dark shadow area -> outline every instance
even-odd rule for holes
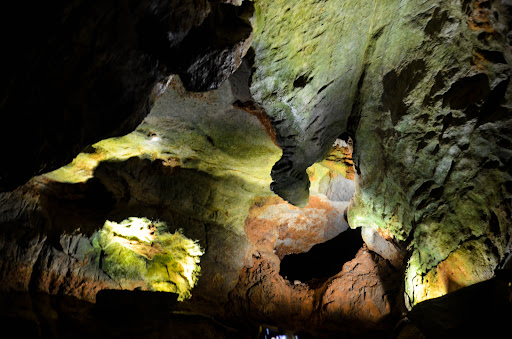
[[[293,254],[285,256],[281,261],[280,270],[279,274],[290,281],[298,280],[302,282],[309,282],[315,280],[315,282],[326,280],[341,271],[344,264],[348,261],[353,259],[358,251],[363,245],[363,241],[361,235],[361,230],[359,229],[349,229],[330,240],[314,246],[306,253]]]
[[[112,161],[100,163],[94,172],[95,179],[101,181],[107,191],[113,192],[115,203],[104,220],[119,222],[130,217],[144,217],[165,222],[170,233],[182,228],[185,236],[199,241],[204,250],[208,248],[208,242],[206,234],[206,226],[210,217],[210,212],[206,204],[213,188],[212,183],[216,180],[207,173],[192,169],[168,166],[161,160],[152,161],[135,157],[122,161]]]
[[[129,133],[147,116],[155,99],[153,87],[170,74],[181,74],[189,90],[199,91],[217,88],[237,67],[235,60],[241,58],[244,42],[250,37],[252,29],[249,19],[254,10],[252,2],[245,2],[240,6],[214,1],[166,1],[154,3],[134,0],[128,0],[121,3],[77,0],[72,2],[56,2],[42,6],[33,2],[12,11],[3,10],[11,20],[25,21],[30,31],[45,27],[45,36],[32,36],[30,45],[17,35],[6,36],[6,42],[11,48],[6,66],[0,66],[3,81],[0,87],[0,114],[7,119],[0,127],[0,139],[5,146],[3,155],[10,161],[3,161],[0,171],[0,191],[9,191],[21,185],[34,176],[60,167],[70,162],[83,148],[100,140]],[[37,85],[32,79],[45,79],[45,86]],[[39,14],[43,9],[48,19],[42,19]],[[24,142],[13,142],[22,136]]]
[[[177,294],[164,292],[154,292],[138,290],[131,291],[125,290],[110,290],[109,289],[99,291],[96,296],[96,307],[98,314],[129,318],[133,315],[142,317],[153,316],[160,313],[169,313],[178,303]]]
[[[175,308],[184,304],[177,302],[175,294],[163,292],[104,290],[97,293],[95,304],[80,299],[93,297],[97,290],[107,285],[94,266],[94,258],[80,262],[74,266],[75,260],[84,260],[82,256],[77,255],[79,246],[82,242],[90,245],[90,237],[103,226],[105,220],[120,221],[132,216],[138,216],[166,222],[171,233],[180,227],[188,237],[199,241],[203,249],[224,245],[229,239],[223,239],[224,234],[215,230],[218,225],[205,221],[208,216],[206,207],[201,209],[210,194],[212,178],[208,174],[194,170],[169,167],[159,161],[132,158],[126,161],[102,162],[94,172],[94,177],[86,182],[73,184],[46,180],[39,183],[36,191],[40,196],[39,205],[42,209],[27,209],[9,224],[2,224],[0,239],[13,244],[13,248],[1,249],[0,254],[19,253],[41,248],[42,258],[47,260],[38,260],[33,266],[29,289],[34,292],[49,285],[52,293],[70,293],[69,286],[73,285],[72,292],[80,298],[40,293],[1,292],[12,288],[7,284],[3,285],[0,294],[0,327],[23,338],[256,338],[258,328],[233,327],[224,320],[211,316],[208,307],[187,304],[188,309],[201,309],[201,313],[179,312]],[[9,266],[0,260],[0,266],[6,279],[25,273],[19,267],[31,258],[27,256]],[[69,269],[68,276],[55,278],[55,283],[48,281],[49,268]],[[204,264],[203,275],[212,274],[213,265]],[[222,272],[223,276],[232,279],[233,272]],[[21,283],[13,282],[16,287],[27,280],[20,278]]]
[[[40,191],[43,198],[39,200],[41,208],[45,213],[46,220],[41,231],[48,235],[48,240],[52,243],[57,244],[60,236],[64,233],[71,233],[77,229],[83,234],[90,236],[100,228],[106,220],[108,214],[115,208],[116,202],[114,195],[96,178],[92,178],[83,183],[63,183],[55,181],[47,181],[42,187]]]
[[[507,337],[506,333],[510,333],[510,322],[512,318],[512,271],[508,270],[496,271],[496,276],[489,280],[459,289],[444,296],[419,303],[408,313],[407,318],[413,324],[428,338],[451,337],[469,337],[473,338],[482,337]]]
[[[70,296],[56,296],[43,293],[32,293],[20,292],[0,293],[0,325],[5,333],[15,334],[20,338],[206,338],[255,338],[257,334],[244,328],[234,329],[206,315],[175,311],[176,298],[172,293],[132,291],[103,291],[98,294],[98,300],[96,304],[78,299]]]

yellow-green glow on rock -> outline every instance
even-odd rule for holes
[[[199,94],[185,92],[177,76],[171,83],[169,88],[156,103],[151,113],[135,131],[122,137],[106,139],[92,145],[91,149],[81,153],[69,164],[45,175],[50,180],[67,183],[77,183],[84,182],[94,177],[94,172],[100,163],[125,161],[133,157],[152,161],[159,160],[170,166],[197,170],[219,178],[232,179],[242,183],[243,188],[259,195],[272,194],[268,187],[271,181],[270,172],[272,166],[279,158],[282,152],[267,135],[256,117],[252,116],[241,110],[235,110],[231,103],[235,100],[232,96],[230,86],[227,82],[215,91]],[[193,115],[191,110],[202,114]]]
[[[307,173],[311,184],[310,187],[310,195],[319,195],[322,191],[321,187],[325,182],[330,180],[339,175],[351,180],[354,180],[354,170],[352,160],[352,155],[347,147],[333,147],[324,160],[314,164],[307,169]]]
[[[421,263],[419,255],[415,252],[409,260],[406,272],[406,291],[412,306],[422,301],[442,296],[461,288],[492,278],[495,269],[498,263],[498,261],[493,251],[484,240],[479,239],[466,242],[453,252],[446,259],[430,270],[424,275],[420,275],[421,269]]]
[[[174,77],[164,94],[158,99],[150,113],[136,130],[125,136],[102,140],[78,155],[70,164],[45,175],[50,180],[66,183],[83,183],[93,178],[98,178],[109,190],[109,178],[100,170],[114,164],[127,163],[132,159],[148,160],[168,169],[165,173],[158,178],[164,187],[170,182],[180,187],[180,194],[193,191],[193,193],[178,197],[174,190],[167,195],[162,187],[157,194],[160,202],[165,201],[177,209],[183,209],[200,219],[223,225],[237,234],[243,235],[244,221],[255,196],[263,196],[274,195],[270,189],[271,178],[270,174],[272,166],[278,161],[282,153],[281,149],[275,145],[257,118],[232,105],[236,100],[232,92],[232,87],[228,81],[216,90],[203,93],[189,93],[182,86],[178,77]],[[179,181],[175,184],[176,177],[185,172],[194,173],[198,181],[196,186],[193,179],[182,187]],[[143,203],[153,204],[146,199]],[[173,174],[169,168],[176,168]],[[148,178],[134,178],[134,181]]]
[[[135,131],[125,136],[103,140],[93,145],[94,152],[90,153],[82,152],[71,163],[45,175],[47,177],[55,181],[66,183],[77,183],[84,182],[93,177],[94,171],[101,161],[122,161],[136,156],[152,160],[163,158],[158,141],[153,140],[155,136],[147,136]]]
[[[179,295],[178,299],[183,300],[191,296],[191,290],[197,282],[200,271],[200,258],[204,253],[199,244],[183,235],[180,230],[170,234],[165,223],[144,218],[131,217],[119,223],[106,221],[103,228],[93,236],[93,243],[94,249],[97,253],[97,265],[108,275],[122,286],[127,285],[141,283],[150,290],[157,291],[173,292]]]

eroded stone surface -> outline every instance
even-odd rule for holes
[[[230,313],[236,317],[243,317],[239,321],[247,323],[259,323],[279,324],[284,328],[311,334],[320,337],[333,333],[337,335],[369,335],[373,333],[384,333],[392,330],[389,326],[397,316],[396,302],[399,288],[395,280],[399,275],[381,258],[370,253],[363,247],[352,261],[346,263],[341,272],[334,276],[321,286],[314,289],[302,282],[291,283],[279,275],[277,268],[264,253],[253,258],[252,265],[242,271],[240,281],[230,295]]]
[[[275,253],[281,259],[287,254],[307,252],[313,245],[327,241],[349,228],[344,215],[348,202],[337,202],[331,201],[321,196],[312,196],[308,205],[303,209],[291,205],[278,197],[262,198],[257,198],[245,222],[245,231],[249,239],[261,250]]]
[[[396,277],[398,272],[394,270],[380,257],[370,253],[367,248],[363,247],[353,260],[345,264],[342,271],[333,279],[326,284],[322,300],[322,310],[325,317],[324,321],[329,325],[337,321],[353,321],[371,325],[372,329],[389,326],[382,322],[392,323],[387,318],[398,315],[392,313],[397,311],[396,299],[400,287],[396,285]]]
[[[161,87],[165,87],[166,78],[171,74],[181,74],[189,90],[203,90],[216,88],[238,67],[251,41],[251,27],[249,21],[252,11],[251,2],[239,7],[206,0],[131,1],[113,2],[76,0],[71,2],[46,4],[39,12],[40,5],[33,1],[16,10],[2,12],[12,15],[1,22],[23,22],[25,32],[33,32],[26,36],[10,33],[4,44],[11,52],[2,67],[4,82],[0,101],[3,120],[1,125],[0,142],[7,146],[2,156],[9,161],[4,161],[0,173],[0,191],[12,190],[35,175],[53,170],[68,163],[86,146],[105,138],[130,132],[147,116]],[[3,27],[3,31],[11,31],[9,27]]]
[[[256,54],[256,69],[251,87],[254,97],[274,120],[278,143],[283,149],[283,156],[273,169],[273,191],[294,205],[305,207],[309,194],[309,181],[305,169],[324,158],[339,135],[346,131],[347,123],[355,98],[358,81],[362,71],[369,38],[376,30],[373,25],[375,13],[375,2],[362,2],[355,5],[348,1],[284,1],[256,1],[256,15],[254,47]]]
[[[460,270],[454,266],[451,275],[466,275],[467,283],[485,280],[504,256],[511,238],[512,227],[507,216],[511,209],[510,172],[510,89],[509,85],[510,67],[506,62],[511,59],[506,37],[506,27],[500,5],[491,1],[445,2],[441,5],[428,1],[419,5],[412,2],[398,8],[392,25],[385,25],[374,46],[359,93],[361,103],[356,110],[358,125],[354,130],[355,142],[354,160],[358,173],[356,194],[349,210],[349,221],[354,227],[365,226],[390,230],[395,238],[410,243],[413,252],[407,272],[407,291],[413,303],[422,300],[415,298],[416,290],[429,287],[417,283],[433,269],[460,248],[481,237],[489,239],[481,261],[467,260]],[[405,31],[413,38],[401,39]],[[475,20],[482,24],[472,25]]]
[[[232,105],[241,97],[236,96],[237,82],[226,83],[216,91],[201,93],[187,92],[177,77],[169,82],[169,88],[155,107],[153,112],[137,130],[129,135],[100,142],[78,156],[72,164],[47,175],[37,177],[15,191],[1,194],[2,256],[2,287],[6,290],[38,290],[53,294],[72,295],[84,300],[94,300],[97,291],[104,288],[151,289],[137,274],[123,279],[109,277],[99,264],[101,260],[92,248],[95,232],[101,229],[106,219],[118,222],[130,217],[138,216],[166,222],[170,232],[181,229],[188,238],[198,241],[206,253],[202,258],[202,275],[189,304],[197,312],[204,304],[208,312],[221,313],[229,292],[236,284],[240,269],[248,259],[251,246],[244,233],[244,222],[254,197],[269,194],[270,170],[280,151],[274,144],[257,118]]]
[[[89,33],[103,28],[102,21],[85,22],[82,32],[58,33],[88,44],[77,44],[77,55],[92,42],[117,48],[139,34],[160,32],[160,24],[174,26],[173,36],[152,35],[151,39],[138,39],[143,56],[131,54],[121,47],[115,56],[99,52],[99,70],[86,67],[87,76],[72,71],[89,63],[74,60],[61,71],[58,61],[49,70],[58,83],[19,96],[8,91],[1,108],[28,111],[49,90],[52,106],[32,110],[77,110],[82,118],[54,121],[29,120],[22,114],[12,116],[42,128],[8,129],[5,145],[26,136],[24,143],[34,143],[34,154],[3,154],[19,167],[20,178],[42,159],[52,168],[55,142],[76,147],[113,125],[120,131],[139,122],[154,100],[168,86],[150,115],[132,134],[94,144],[62,170],[35,179],[14,191],[0,194],[0,285],[4,291],[40,291],[92,300],[99,288],[147,288],[140,280],[118,284],[95,265],[90,255],[91,237],[107,219],[119,221],[134,214],[164,220],[175,229],[182,228],[189,238],[197,239],[206,250],[202,279],[181,309],[251,322],[275,322],[297,329],[339,332],[387,330],[393,324],[401,275],[387,261],[364,249],[336,275],[319,288],[287,281],[279,275],[279,258],[288,253],[303,251],[345,227],[341,210],[355,188],[348,216],[352,227],[363,227],[369,247],[399,268],[395,245],[411,250],[405,278],[407,301],[413,304],[492,277],[496,267],[510,266],[512,219],[510,86],[509,1],[368,1],[355,4],[350,1],[256,1],[255,69],[251,86],[255,99],[248,90],[251,64],[215,92],[191,93],[184,88],[204,90],[216,86],[239,62],[247,47],[249,7],[228,8],[242,27],[225,46],[211,45],[221,32],[233,29],[220,7],[211,8],[206,1],[193,2],[198,11],[171,10],[175,18],[153,21],[169,3],[145,16],[136,14],[139,31],[124,31],[127,41],[114,36],[96,41]],[[191,54],[180,54],[179,78],[165,78],[170,63],[158,61],[191,46]],[[108,11],[104,19],[123,31],[127,12]],[[271,196],[269,172],[273,165],[274,191],[295,205],[307,207],[301,210]],[[18,85],[30,82],[13,67],[7,74]],[[99,119],[121,109],[125,124]],[[26,71],[37,79],[41,61],[34,57]],[[78,133],[71,127],[91,117],[87,135]],[[70,5],[69,22],[83,9],[79,1]],[[355,144],[340,148],[336,139],[350,136]],[[192,37],[203,36],[209,41],[204,49]],[[170,51],[159,47],[162,39],[171,43]],[[59,53],[60,44],[50,36],[50,44]],[[33,142],[43,134],[49,134],[44,143]],[[350,170],[353,149],[356,172]],[[140,86],[130,87],[131,81],[140,80]],[[84,92],[77,82],[89,85]],[[222,26],[212,28],[216,18]]]
[[[394,240],[389,232],[385,232],[379,229],[377,230],[365,227],[362,227],[361,232],[362,238],[366,245],[367,245],[368,249],[378,254],[382,257],[390,262],[394,267],[398,269],[402,267],[404,258],[404,253],[394,242]]]
[[[348,227],[344,214],[351,191],[350,185],[339,183],[337,178],[352,173],[347,163],[346,148],[335,148],[331,157],[309,169],[316,194],[304,210],[293,206],[272,194],[269,188],[271,167],[281,153],[272,140],[267,126],[261,126],[261,121],[233,104],[238,100],[247,99],[235,81],[227,83],[214,92],[191,93],[184,90],[178,79],[171,79],[168,88],[145,121],[135,132],[123,137],[102,141],[78,156],[73,163],[52,173],[35,178],[15,191],[2,194],[2,236],[6,241],[1,248],[3,257],[11,259],[12,265],[2,264],[3,286],[7,291],[41,291],[54,295],[69,295],[94,302],[97,291],[104,289],[152,289],[143,279],[112,277],[103,270],[94,247],[94,235],[103,225],[106,220],[121,221],[133,215],[165,221],[171,231],[181,228],[187,237],[198,240],[205,253],[201,259],[201,275],[190,299],[180,304],[179,309],[185,312],[202,313],[222,319],[239,321],[247,308],[274,315],[284,324],[296,326],[298,319],[304,320],[303,331],[318,324],[320,318],[330,316],[318,310],[319,290],[312,289],[302,282],[289,282],[279,275],[279,258],[287,254],[307,251],[314,244],[330,239]],[[234,296],[259,279],[263,282],[251,294],[251,298],[235,300]],[[27,230],[25,237],[9,240],[9,227],[11,223]],[[378,275],[376,267],[369,265],[360,276]],[[372,282],[367,288],[380,296],[383,287]],[[377,306],[381,316],[390,315],[390,310],[383,304]],[[355,298],[347,312],[364,306],[358,305]],[[261,259],[253,259],[256,247],[262,254]],[[326,318],[324,327],[330,329],[331,320]],[[325,194],[329,194],[341,201],[329,200]],[[18,258],[14,253],[26,253],[26,257]],[[255,315],[254,321],[269,319]],[[11,276],[18,276],[19,280],[9,280]],[[383,329],[372,325],[372,330]]]
[[[296,206],[306,206],[310,187],[306,167],[323,158],[336,138],[346,132],[354,141],[354,162],[357,170],[356,191],[349,213],[351,226],[389,230],[397,241],[404,241],[412,250],[407,276],[408,296],[416,303],[413,290],[427,287],[416,283],[466,242],[482,237],[489,240],[480,269],[469,269],[474,265],[468,261],[468,282],[485,280],[511,250],[511,226],[509,216],[511,208],[510,165],[511,150],[510,129],[510,91],[509,3],[497,1],[425,1],[387,2],[371,1],[355,6],[349,1],[269,2],[256,2],[255,49],[256,70],[251,87],[256,99],[273,119],[278,143],[283,149],[283,156],[273,169],[273,191]]]

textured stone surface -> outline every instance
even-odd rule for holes
[[[376,230],[362,226],[361,233],[362,238],[369,250],[370,250],[378,254],[382,257],[390,262],[394,267],[398,269],[402,267],[404,258],[404,252],[399,247],[395,245],[393,239],[390,234],[381,230]]]
[[[392,321],[382,322],[388,317],[396,316],[396,299],[398,295],[399,287],[394,282],[395,271],[381,258],[370,253],[364,246],[354,260],[346,263],[338,276],[327,284],[322,300],[322,310],[325,317],[324,321],[330,326],[338,320],[351,321],[370,324],[372,328],[387,327]]]
[[[354,162],[357,170],[356,193],[349,211],[349,221],[352,227],[366,227],[390,231],[396,242],[404,241],[412,250],[407,277],[407,291],[413,303],[418,301],[413,290],[428,288],[422,277],[469,241],[477,240],[484,248],[478,252],[486,257],[482,261],[468,258],[467,283],[488,279],[495,268],[511,248],[510,212],[512,198],[510,168],[511,147],[510,134],[510,55],[507,3],[498,1],[446,1],[365,2],[357,5],[347,1],[331,1],[271,2],[256,2],[255,49],[256,68],[251,88],[257,100],[274,120],[278,144],[283,148],[283,156],[273,169],[273,191],[298,207],[307,204],[309,186],[306,168],[324,157],[338,135],[348,134],[354,140]]]
[[[95,266],[94,258],[89,255],[93,247],[89,237],[90,227],[100,220],[106,208],[98,206],[107,200],[88,186],[56,187],[40,181],[32,181],[27,185],[23,186],[12,192],[2,194],[0,200],[5,212],[1,214],[1,239],[0,243],[1,273],[0,277],[2,292],[25,291],[31,290],[45,292],[51,294],[64,294],[91,301],[99,290],[107,288],[120,288],[118,284]],[[60,203],[65,199],[73,199],[73,204]],[[74,211],[66,211],[72,204]],[[69,227],[68,222],[73,223],[73,227]]]
[[[260,251],[274,252],[281,260],[287,254],[308,252],[314,244],[326,242],[345,230],[349,227],[343,214],[349,202],[334,202],[320,196],[312,196],[308,205],[303,209],[291,205],[285,202],[279,197],[257,198],[245,221],[245,232],[250,240],[257,245]]]
[[[23,137],[34,146],[28,153],[9,148],[3,157],[10,160],[1,170],[17,175],[8,180],[11,188],[43,162],[51,169],[100,136],[133,128],[160,95],[150,114],[133,134],[101,141],[85,149],[71,164],[0,195],[0,285],[3,292],[27,291],[92,300],[100,289],[148,288],[140,278],[120,284],[98,266],[91,250],[93,236],[107,220],[119,221],[135,215],[165,221],[173,231],[182,227],[186,236],[199,242],[206,251],[201,263],[203,273],[190,299],[179,305],[180,312],[199,313],[219,319],[237,320],[236,327],[257,328],[263,321],[321,335],[382,334],[392,328],[399,312],[404,288],[408,306],[420,305],[423,300],[449,294],[496,275],[496,267],[509,268],[512,245],[512,210],[510,83],[510,1],[344,1],[256,1],[254,49],[236,74],[215,91],[197,93],[185,89],[206,90],[216,86],[237,67],[250,42],[251,2],[159,2],[123,3],[119,11],[109,11],[110,3],[85,8],[80,0],[69,4],[63,24],[84,29],[42,34],[57,56],[70,56],[68,65],[59,58],[48,58],[51,67],[44,68],[37,41],[30,46],[26,58],[7,64],[8,70],[0,108],[6,112],[55,111],[56,125],[51,114],[31,116],[9,113],[17,125],[6,124],[5,146]],[[316,284],[288,281],[279,275],[280,258],[289,253],[302,252],[346,228],[343,211],[349,200],[348,220],[351,227],[362,227],[367,246],[335,276]],[[47,86],[30,87],[34,77],[43,79],[46,71],[56,79]],[[28,323],[37,325],[39,313],[21,311]],[[54,35],[77,42],[69,52]],[[289,205],[269,191],[271,167],[274,192],[300,208]],[[125,122],[103,120],[117,115],[121,111]],[[157,20],[172,5],[170,20]],[[64,113],[71,109],[81,112],[75,120]],[[106,13],[89,23],[89,12]],[[55,141],[74,150],[60,153]],[[9,91],[27,83],[25,93]],[[52,104],[37,106],[43,96]],[[17,72],[23,63],[29,76]],[[195,11],[179,11],[193,3]],[[82,49],[94,53],[82,59]],[[109,55],[110,46],[119,54]],[[324,260],[341,260],[338,255]]]
[[[180,229],[172,233],[164,222],[158,221],[152,221],[146,218],[130,217],[118,223],[107,220],[102,228],[91,237],[92,244],[80,251],[83,256],[87,255],[97,269],[103,272],[120,285],[122,289],[133,289],[133,284],[139,284],[150,291],[169,292],[176,294],[179,302],[191,297],[190,292],[196,284],[201,271],[200,258],[204,253],[197,240],[192,240],[183,235],[183,231]]]
[[[373,50],[359,92],[360,104],[355,112],[358,124],[350,127],[354,132],[355,143],[354,160],[358,173],[356,194],[349,212],[349,221],[353,227],[366,226],[389,230],[396,238],[411,244],[412,254],[407,271],[407,292],[413,303],[422,300],[415,292],[429,286],[425,276],[453,253],[461,260],[450,269],[462,286],[490,278],[495,267],[504,256],[510,243],[512,228],[508,215],[511,209],[510,142],[510,67],[507,63],[511,55],[506,38],[505,15],[498,2],[483,1],[445,2],[441,5],[428,1],[421,4],[411,2],[396,9],[396,15],[385,18],[393,24],[384,23],[379,38],[373,40]],[[477,241],[479,250],[472,255],[458,255],[453,252],[462,251],[473,241]]]
[[[250,43],[251,27],[248,20],[252,12],[251,3],[240,7],[203,0],[132,1],[114,2],[77,0],[64,3],[45,4],[43,19],[39,5],[32,1],[17,10],[1,10],[12,15],[1,22],[23,22],[25,32],[33,32],[29,37],[6,33],[7,61],[2,64],[1,111],[2,118],[0,143],[10,146],[4,149],[3,156],[10,161],[4,161],[0,173],[0,191],[10,190],[25,182],[34,175],[53,170],[67,163],[85,147],[104,138],[127,133],[133,130],[149,112],[168,74],[181,74],[190,90],[204,90],[218,87],[239,65]],[[3,27],[3,32],[12,31],[12,28]]]
[[[151,113],[135,132],[119,138],[108,139],[94,145],[78,156],[71,164],[49,174],[37,177],[14,191],[0,194],[1,268],[2,289],[6,291],[41,291],[54,295],[71,295],[83,300],[94,301],[99,289],[151,289],[151,284],[137,272],[137,260],[127,260],[120,275],[107,267],[108,258],[116,255],[99,244],[97,234],[107,219],[118,222],[133,216],[144,217],[165,222],[171,233],[180,228],[188,238],[198,241],[205,252],[201,259],[201,275],[190,300],[179,305],[185,310],[221,315],[229,292],[237,284],[240,269],[249,261],[252,246],[244,232],[244,223],[255,196],[270,195],[270,168],[278,159],[280,151],[275,145],[258,119],[238,107],[235,102],[248,99],[242,94],[248,91],[248,73],[225,83],[218,90],[204,93],[187,92],[178,78],[171,79],[167,90],[156,104]],[[145,253],[152,250],[140,248]],[[134,265],[130,271],[129,262]]]
[[[359,78],[362,70],[363,57],[367,49],[368,27],[372,28],[374,2],[360,2],[355,7],[351,1],[256,1],[256,17],[254,46],[256,54],[256,69],[251,87],[254,97],[274,120],[278,143],[283,149],[283,156],[273,169],[273,191],[294,205],[303,206],[307,205],[309,185],[306,169],[315,162],[323,159],[337,137],[346,130],[347,120],[352,108]]]
[[[230,311],[233,317],[241,317],[239,322],[252,325],[260,323],[277,324],[283,328],[287,328],[299,333],[305,333],[320,338],[330,335],[345,336],[364,336],[389,333],[392,329],[390,325],[396,321],[397,313],[396,303],[399,287],[394,283],[397,273],[382,259],[363,248],[358,253],[354,259],[346,263],[340,272],[316,289],[300,282],[293,284],[279,275],[278,271],[265,254],[255,255],[251,266],[244,268],[239,283],[230,295]]]
[[[318,307],[324,287],[313,288],[301,283],[293,284],[279,275],[279,258],[287,254],[307,251],[314,245],[332,238],[347,228],[345,212],[353,187],[352,180],[338,178],[353,175],[347,147],[334,148],[327,159],[309,169],[314,194],[305,210],[291,205],[270,192],[270,169],[282,153],[272,140],[272,127],[265,124],[265,116],[250,115],[239,103],[253,101],[247,88],[250,66],[246,65],[216,91],[201,93],[186,92],[178,78],[170,79],[167,91],[158,100],[151,113],[135,131],[123,137],[105,140],[95,144],[77,157],[71,164],[49,174],[37,177],[15,191],[2,194],[2,237],[2,286],[5,291],[39,291],[58,296],[73,296],[82,300],[94,301],[98,291],[106,289],[151,289],[150,284],[138,274],[135,261],[125,258],[133,267],[123,264],[121,272],[108,269],[108,258],[114,255],[104,245],[98,247],[98,234],[106,220],[121,221],[132,216],[141,216],[166,222],[170,232],[180,228],[187,237],[198,240],[205,253],[201,258],[201,274],[190,299],[178,305],[181,312],[201,313],[238,324],[248,308],[276,315],[275,320],[255,314],[248,328],[258,328],[257,320],[278,321],[308,332],[310,327],[322,323],[321,328],[337,331],[341,328],[336,325],[331,329],[330,311],[320,311]],[[374,277],[360,286],[377,299],[387,300],[384,295],[397,294],[377,282],[380,271],[394,272],[386,262],[365,252],[357,275]],[[385,301],[378,303],[372,319],[365,315],[361,321],[371,323],[371,331],[389,330],[392,322],[382,328],[374,322],[392,313]],[[359,288],[343,311],[347,314],[357,309],[356,317],[362,316],[365,301],[358,298]],[[246,298],[237,299],[237,295],[257,281],[264,282]],[[346,286],[346,293],[352,293],[348,287],[354,280],[348,279],[346,283],[334,277],[334,286]],[[18,238],[9,237],[13,226],[28,230],[26,236],[14,231]],[[147,257],[151,256],[151,249],[139,247]],[[331,311],[344,318],[336,307]],[[252,257],[262,252],[260,260]],[[136,246],[125,237],[131,247]],[[379,264],[371,264],[375,258]]]

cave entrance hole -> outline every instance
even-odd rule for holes
[[[281,261],[280,270],[279,274],[283,277],[291,282],[299,281],[308,283],[308,285],[315,285],[320,284],[341,271],[345,263],[353,259],[358,251],[363,245],[363,241],[360,228],[354,229],[349,228],[335,237],[325,242],[315,245],[307,252],[303,253],[286,255]]]

